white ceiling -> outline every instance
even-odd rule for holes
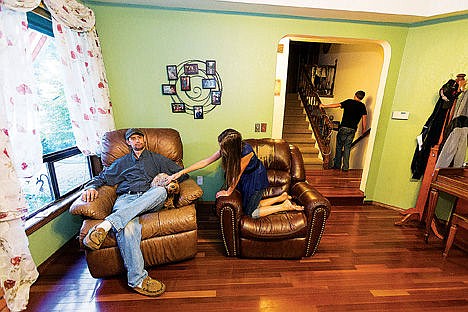
[[[338,19],[398,23],[411,23],[420,22],[432,19],[468,14],[468,0],[313,0],[226,0],[222,1],[216,0],[90,0],[97,3],[111,3],[135,5],[175,9],[188,9],[240,13],[263,14],[272,15]]]

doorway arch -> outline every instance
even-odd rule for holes
[[[382,50],[382,58],[380,74],[376,75],[375,79],[378,81],[377,87],[373,94],[368,94],[372,105],[372,115],[368,122],[373,129],[370,133],[367,147],[364,156],[362,177],[361,179],[360,190],[365,192],[376,134],[384,92],[391,56],[391,48],[389,42],[378,40],[332,37],[324,37],[304,35],[287,35],[280,39],[278,46],[276,69],[276,76],[272,130],[272,138],[282,138],[282,134],[285,104],[289,53],[289,43],[292,41],[327,43],[349,45],[374,45],[378,47]],[[339,91],[333,99],[333,102],[340,102],[345,99],[350,97],[355,93],[344,95],[339,95]],[[338,59],[337,76],[340,75],[340,62]],[[366,106],[370,103],[366,102]],[[364,78],[369,80],[369,77]],[[366,95],[366,101],[368,100]]]

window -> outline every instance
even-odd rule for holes
[[[48,13],[40,8],[39,12],[28,12],[28,20],[30,32],[30,54],[33,60],[33,67],[39,101],[39,115],[41,128],[40,132],[43,151],[43,165],[41,171],[31,178],[21,180],[22,185],[29,207],[28,217],[35,215],[58,199],[74,191],[90,179],[91,175],[89,159],[78,150],[72,130],[63,87],[60,58],[57,52],[53,35],[51,20],[43,16]]]

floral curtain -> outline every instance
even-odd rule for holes
[[[73,130],[76,138],[77,145],[85,155],[100,154],[101,148],[101,139],[104,133],[115,129],[111,103],[109,97],[108,85],[106,77],[99,45],[97,34],[94,28],[87,32],[76,32],[53,20],[53,25],[54,35],[58,46],[61,50],[62,59],[62,63],[65,69],[65,92]]]
[[[38,277],[38,271],[28,248],[28,239],[25,233],[24,224],[21,218],[26,209],[26,204],[13,166],[9,154],[10,149],[8,136],[2,131],[0,131],[0,149],[3,151],[0,155],[0,182],[2,186],[0,189],[0,282],[5,294],[4,295],[8,308],[12,311],[19,311],[25,309],[27,305],[29,297],[29,289]]]
[[[38,277],[37,270],[28,248],[28,240],[24,230],[23,218],[27,210],[24,197],[21,192],[18,177],[31,177],[42,164],[42,151],[36,119],[38,109],[35,100],[34,85],[31,76],[31,58],[26,55],[26,43],[28,30],[25,12],[32,10],[39,5],[40,0],[0,0],[0,182],[2,186],[0,190],[0,281],[8,307],[12,311],[25,310],[28,300],[30,287]],[[48,0],[46,4],[54,19],[54,33],[61,49],[66,78],[68,106],[78,147],[87,155],[100,153],[100,139],[103,133],[115,129],[105,72],[97,34],[94,28],[94,14],[90,9],[73,0]]]
[[[115,129],[106,75],[97,33],[94,27],[95,21],[94,13],[88,8],[73,0],[44,0],[53,17],[53,30],[57,45],[61,51],[62,63],[64,67],[65,79],[65,92],[72,125],[78,147],[85,155],[100,154],[101,148],[101,139],[104,133]]]
[[[0,129],[10,138],[12,147],[10,153],[19,177],[31,177],[39,170],[42,164],[42,148],[38,128],[38,113],[37,99],[35,95],[32,71],[32,62],[31,57],[27,55],[28,37],[27,19],[25,14],[7,9],[0,9],[1,18],[0,23]]]
[[[31,176],[42,165],[42,151],[36,119],[37,107],[31,74],[32,70],[31,58],[27,56],[27,22],[25,13],[10,10],[0,5],[0,176],[0,280],[8,308],[13,311],[25,310],[28,300],[30,287],[38,277],[38,273],[28,247],[28,240],[24,230],[22,218],[27,210],[25,201],[18,180],[18,176]],[[23,11],[27,5],[23,5],[19,11]]]

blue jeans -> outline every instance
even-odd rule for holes
[[[336,151],[334,161],[334,168],[336,169],[349,170],[349,162],[351,146],[355,135],[356,130],[351,128],[345,127],[340,127],[336,139]],[[343,166],[341,165],[343,160]]]
[[[128,285],[133,288],[141,283],[141,282],[148,274],[144,267],[144,261],[140,246],[141,240],[141,227],[138,216],[144,213],[157,211],[162,208],[167,197],[167,193],[164,187],[154,187],[143,193],[139,194],[123,194],[118,197],[113,207],[113,211],[106,219],[111,223],[116,234],[117,243],[127,272]]]

